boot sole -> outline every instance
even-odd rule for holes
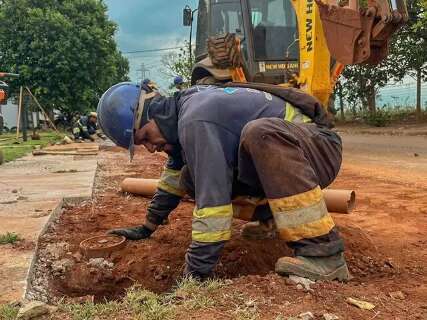
[[[332,272],[328,274],[324,275],[322,274],[316,273],[303,269],[291,264],[286,265],[286,271],[277,270],[279,269],[276,266],[276,273],[283,275],[293,275],[305,278],[312,280],[318,280],[329,281],[336,280],[346,282],[350,279],[350,274],[347,265],[345,264],[339,267]]]

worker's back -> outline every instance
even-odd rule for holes
[[[239,137],[244,126],[249,122],[256,119],[273,117],[284,118],[285,110],[285,101],[268,93],[252,89],[240,88],[223,88],[212,86],[197,86],[185,91],[179,102],[180,107],[179,116],[179,127],[186,126],[195,121],[206,122],[218,126]]]

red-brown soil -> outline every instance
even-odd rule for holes
[[[273,319],[279,314],[291,316],[308,310],[318,314],[328,312],[337,314],[343,319],[427,319],[427,242],[425,235],[427,228],[427,186],[423,183],[415,185],[409,180],[398,180],[392,172],[365,170],[361,164],[347,163],[333,187],[357,189],[358,197],[358,208],[350,215],[333,215],[346,243],[346,257],[354,279],[347,283],[318,283],[313,286],[314,292],[306,292],[299,290],[285,279],[273,273],[275,263],[278,257],[293,254],[280,240],[260,241],[250,241],[242,239],[239,231],[244,222],[236,221],[233,225],[233,238],[227,245],[217,269],[217,277],[233,279],[232,290],[246,293],[258,301],[265,301],[258,305],[262,318]],[[103,272],[92,267],[79,253],[79,243],[84,239],[102,234],[112,228],[142,224],[149,200],[120,193],[119,183],[126,177],[155,178],[159,176],[164,159],[163,155],[152,155],[141,151],[130,165],[126,153],[114,148],[102,150],[95,188],[95,197],[93,203],[85,203],[78,207],[67,208],[52,232],[46,237],[42,246],[56,242],[67,242],[75,263],[62,277],[50,278],[51,289],[58,295],[76,296],[95,295],[96,299],[118,297],[135,282],[141,283],[145,288],[158,292],[168,291],[182,274],[185,252],[191,238],[191,219],[193,204],[185,201],[170,215],[170,224],[163,226],[148,240],[127,243],[125,249],[112,253],[107,260],[115,263],[112,272]],[[361,310],[344,302],[348,296],[375,303],[374,311]],[[218,292],[218,308],[207,318],[218,319],[228,319],[222,311],[229,302]],[[405,300],[395,300],[388,295],[396,291],[403,291]]]

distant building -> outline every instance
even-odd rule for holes
[[[7,105],[0,105],[0,114],[3,115],[4,127],[11,128],[16,127],[17,125],[18,109],[18,105],[13,103],[11,98],[10,100],[9,98]],[[30,117],[29,122],[29,126],[30,128],[32,123],[37,123],[38,120],[45,120],[44,115],[43,117],[42,113],[32,112],[32,120]]]
[[[9,128],[14,127],[16,127],[17,121],[18,106],[17,105],[12,103],[11,99],[10,98],[7,105],[0,105],[0,114],[2,114],[4,119],[4,126]]]

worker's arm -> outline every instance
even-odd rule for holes
[[[148,224],[153,225],[156,227],[161,224],[178,205],[185,194],[185,192],[180,185],[180,180],[181,170],[183,166],[183,162],[180,154],[178,152],[176,155],[170,156],[165,166],[159,182],[158,188],[148,208],[147,219]]]
[[[234,151],[226,148],[236,145],[237,136],[214,124],[200,121],[194,121],[182,126],[180,133],[180,139],[185,155],[186,162],[195,187],[195,193],[196,207],[193,213],[192,234],[192,242],[186,254],[186,275],[191,275],[203,279],[211,276],[214,268],[218,261],[225,243],[231,236],[231,225],[233,213],[231,201],[231,197],[233,178],[233,160]]]
[[[92,140],[92,138],[89,132],[86,124],[82,124],[81,127],[81,136],[83,139]]]
[[[81,138],[84,139],[91,139],[91,137],[88,131],[87,127],[87,123],[85,122],[81,119],[79,119],[75,124],[73,128],[73,134],[76,140],[77,139]]]

